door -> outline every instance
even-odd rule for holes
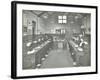
[[[34,21],[32,21],[32,37],[33,41],[35,37],[35,34],[36,22]]]

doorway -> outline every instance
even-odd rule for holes
[[[32,21],[32,38],[34,41],[35,35],[36,23],[35,21]]]

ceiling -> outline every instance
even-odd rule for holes
[[[77,20],[78,19],[80,19],[86,16],[87,15],[89,14],[85,13],[78,13],[66,12],[59,12],[47,11],[42,11],[30,10],[30,12],[31,12],[39,17],[45,18],[45,19],[49,17],[47,16],[50,16],[54,14],[59,14],[68,15],[68,16],[70,19],[73,18]]]

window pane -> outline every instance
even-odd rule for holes
[[[58,23],[64,23],[62,21],[64,20],[58,20]]]
[[[67,19],[67,16],[63,16],[63,19]]]
[[[61,32],[63,35],[65,32],[65,30],[62,29]]]
[[[67,23],[67,20],[63,20],[63,23]]]
[[[58,19],[63,19],[63,17],[62,16],[58,16]]]

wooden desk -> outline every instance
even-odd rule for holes
[[[79,60],[81,56],[84,56],[84,53],[82,48],[78,47],[78,45],[71,40],[69,42],[69,49],[74,63],[75,61],[78,65],[79,64]]]
[[[41,64],[42,60],[41,59],[46,56],[44,55],[47,54],[47,50],[48,51],[51,46],[52,48],[52,41],[48,40],[49,41],[46,41],[39,46],[38,46],[34,48],[30,51],[29,52],[28,50],[26,55],[23,55],[23,69],[35,69],[38,64]]]

